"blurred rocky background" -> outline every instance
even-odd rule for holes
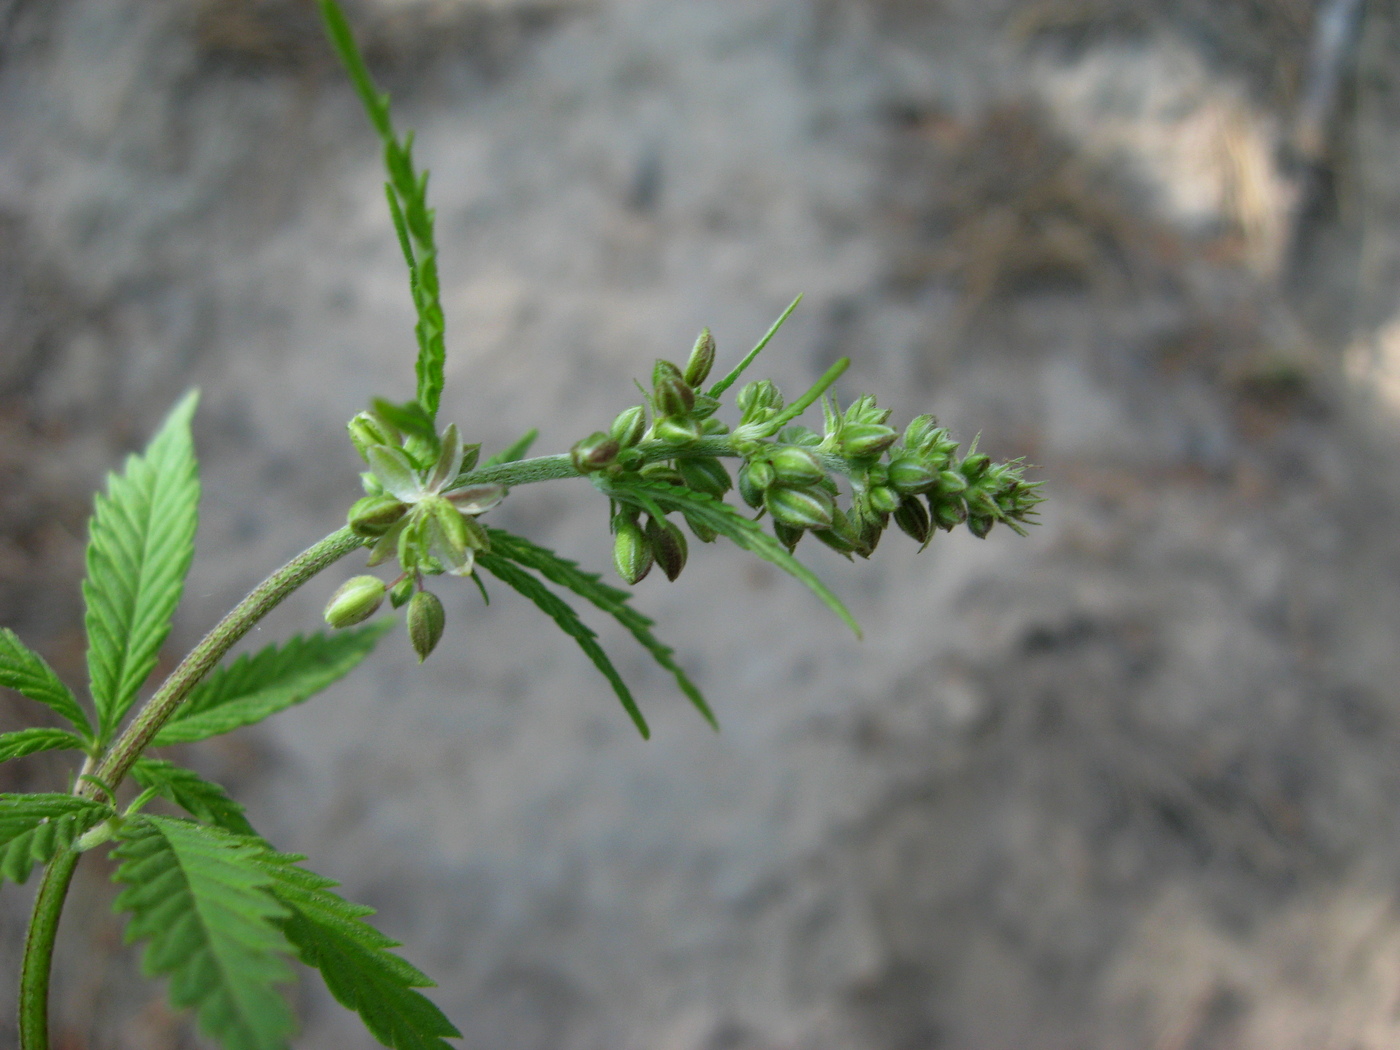
[[[644,744],[578,650],[512,595],[446,589],[449,638],[421,670],[398,635],[343,685],[268,724],[177,756],[230,786],[262,832],[376,907],[475,1050],[1182,1050],[1400,1047],[1400,462],[1400,15],[1392,3],[1295,0],[360,0],[346,6],[433,179],[451,352],[444,416],[492,449],[539,424],[541,451],[560,451],[631,403],[656,356],[681,357],[705,323],[732,362],[799,290],[807,298],[760,369],[795,390],[844,353],[856,361],[840,393],[877,392],[902,420],[925,409],[998,456],[1033,460],[1051,498],[1032,538],[940,536],[924,554],[892,535],[869,565],[799,548],[850,604],[868,635],[860,644],[795,582],[732,550],[697,546],[680,581],[646,580],[637,597],[712,699],[724,731],[712,733],[629,641],[603,630],[656,729]],[[205,391],[196,427],[205,480],[199,553],[169,653],[173,659],[264,573],[342,522],[359,469],[342,424],[374,394],[411,395],[411,309],[370,132],[305,0],[0,0],[0,616],[74,681],[83,673],[79,581],[89,492],[189,385]],[[102,862],[93,857],[76,884],[57,963],[57,1045],[67,1050],[174,1050],[201,1044],[122,945]],[[605,510],[586,483],[517,490],[495,519],[600,569],[610,563]],[[307,980],[295,992],[310,1050],[369,1045],[352,1018]],[[301,593],[258,632],[258,645],[312,627],[344,568]],[[0,903],[0,978],[11,987],[28,894],[8,886]],[[66,769],[39,756],[0,769],[0,790],[56,789]],[[7,694],[0,729],[35,717]]]

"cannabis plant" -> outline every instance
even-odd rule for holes
[[[320,0],[325,26],[384,145],[387,202],[407,266],[417,318],[416,395],[405,404],[376,398],[348,424],[349,437],[365,462],[364,495],[349,506],[346,524],[271,574],[217,624],[143,700],[193,557],[200,483],[190,429],[196,394],[181,399],[142,452],[131,456],[96,498],[86,554],[87,705],[9,630],[0,630],[0,683],[45,706],[64,723],[0,734],[0,761],[65,749],[82,757],[67,791],[0,795],[0,877],[21,884],[42,865],[23,957],[18,1018],[23,1050],[48,1050],[47,997],[54,940],[69,883],[83,854],[101,847],[117,860],[115,909],[127,914],[126,938],[145,942],[144,973],[167,978],[171,1003],[195,1011],[201,1031],[228,1050],[271,1050],[288,1045],[295,1023],[280,988],[293,978],[292,957],[320,973],[333,997],[359,1014],[371,1036],[395,1050],[442,1050],[458,1031],[419,989],[432,983],[366,921],[372,910],[341,898],[333,882],[262,839],[224,788],[152,752],[249,726],[307,698],[352,670],[393,624],[381,607],[403,608],[409,644],[425,660],[448,630],[437,589],[488,577],[524,595],[576,642],[609,683],[643,738],[649,731],[641,709],[592,631],[560,593],[568,592],[617,620],[670,675],[704,719],[715,722],[705,700],[624,590],[530,540],[486,523],[488,514],[517,486],[556,479],[587,478],[606,506],[617,575],[629,586],[656,570],[675,581],[686,566],[688,543],[725,539],[794,575],[858,632],[840,600],[792,555],[807,535],[847,556],[869,557],[891,524],[920,544],[961,525],[983,538],[999,522],[1020,533],[1041,499],[1018,463],[996,463],[973,448],[966,452],[927,414],[897,431],[870,395],[841,407],[828,391],[848,364],[842,360],[791,402],[767,379],[737,385],[797,302],[745,356],[715,381],[716,343],[706,329],[681,364],[657,360],[639,402],[562,454],[526,459],[533,432],[488,457],[454,425],[438,426],[446,351],[431,211],[408,137],[398,137],[335,0]],[[224,663],[224,656],[270,609],[332,565],[357,553],[379,572],[352,576],[331,595],[324,614],[331,631],[300,636]],[[823,418],[819,431],[799,421],[815,405]],[[157,799],[185,816],[153,813]]]

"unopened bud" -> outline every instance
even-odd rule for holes
[[[921,450],[924,443],[937,429],[937,423],[935,417],[929,414],[923,414],[915,417],[907,426],[904,435],[904,443],[907,448],[915,450]]]
[[[733,483],[727,470],[718,458],[711,456],[679,457],[675,463],[688,488],[722,499]]]
[[[967,525],[970,531],[980,539],[985,539],[997,520],[993,517],[979,514],[971,514],[967,520]]]
[[[743,423],[752,422],[766,418],[767,412],[780,410],[785,403],[778,388],[770,380],[759,380],[750,383],[741,388],[735,400],[740,410]]]
[[[386,592],[386,585],[378,578],[367,574],[349,579],[339,587],[328,602],[324,612],[325,621],[334,628],[345,628],[362,622],[378,611]]]
[[[794,488],[775,486],[768,489],[765,494],[765,504],[776,521],[801,529],[826,529],[832,525],[834,504],[825,493],[811,488]]]
[[[716,351],[715,341],[708,327],[702,329],[694,345],[683,375],[684,381],[693,387],[698,387],[708,376],[714,363]]]
[[[352,505],[347,516],[349,526],[356,535],[368,538],[380,536],[387,532],[392,525],[399,521],[408,508],[407,504],[390,496],[380,495],[363,497]]]
[[[774,536],[792,553],[804,534],[804,530],[786,524],[775,518],[773,522]]]
[[[614,563],[619,576],[630,585],[635,585],[648,574],[654,562],[652,548],[641,527],[634,519],[619,517],[615,522]]]
[[[677,526],[665,519],[658,520],[653,517],[649,517],[645,532],[657,563],[670,581],[677,579],[684,567],[688,556],[688,545],[684,535]]]
[[[894,429],[879,423],[863,422],[848,423],[841,428],[840,435],[841,448],[846,457],[854,459],[878,455],[887,449],[897,440],[898,434]]]
[[[689,418],[680,418],[668,417],[660,419],[656,424],[653,431],[654,435],[658,440],[678,445],[690,444],[699,439],[701,435],[701,426],[696,420]]]
[[[673,363],[665,360],[658,359],[654,366],[652,380],[654,388],[667,379],[683,379],[683,374],[680,368]]]
[[[912,496],[904,499],[894,513],[894,520],[901,530],[921,544],[926,544],[934,531],[933,524],[926,506],[924,502]]]
[[[575,469],[584,474],[601,470],[612,464],[620,451],[620,445],[618,441],[606,433],[599,431],[576,443],[570,450],[571,461]]]
[[[738,472],[738,489],[743,500],[751,507],[756,509],[761,506],[763,502],[764,486],[758,484],[754,469],[759,463],[745,463]],[[768,470],[771,475],[771,466]]]
[[[825,477],[825,470],[815,456],[806,449],[790,445],[776,448],[769,457],[776,483],[791,486],[801,486],[813,484]]]
[[[896,457],[889,464],[887,472],[888,482],[901,494],[908,495],[921,493],[933,487],[937,481],[937,474],[913,455],[904,454]]]
[[[959,495],[968,489],[966,480],[958,471],[944,470],[939,475],[935,491],[941,496],[952,496]]]
[[[950,531],[967,520],[967,510],[961,499],[956,497],[945,497],[931,493],[927,496],[931,516],[935,524],[940,528],[946,531]]]
[[[678,376],[664,376],[655,384],[653,394],[653,404],[658,416],[665,417],[684,416],[691,411],[695,403],[695,393],[692,387]]]
[[[391,604],[394,609],[400,608],[411,599],[415,586],[413,578],[404,575],[389,591],[389,597]]]
[[[368,462],[368,448],[377,445],[398,445],[402,440],[396,429],[377,416],[369,412],[360,412],[349,421],[347,428],[351,440],[362,458]]]
[[[410,599],[406,616],[408,632],[412,646],[421,664],[441,640],[445,624],[445,614],[441,601],[431,592],[420,590]]]
[[[646,416],[644,408],[639,405],[625,410],[617,416],[611,425],[609,433],[612,438],[617,441],[621,448],[629,448],[635,445],[641,440],[646,428]]]
[[[875,485],[867,491],[867,500],[871,510],[879,514],[891,514],[897,510],[901,501],[900,496],[892,487],[885,485]]]
[[[959,471],[966,479],[975,480],[985,473],[991,462],[991,457],[983,453],[973,453],[964,458],[959,467]]]

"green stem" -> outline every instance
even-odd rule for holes
[[[20,985],[19,1010],[19,1033],[21,1050],[48,1050],[48,997],[52,953],[60,915],[80,854],[76,850],[68,849],[57,854],[46,867],[36,896],[26,939]]]
[[[345,527],[334,532],[274,572],[227,614],[175,668],[97,765],[96,772],[80,778],[74,793],[91,798],[103,792],[102,784],[114,790],[158,732],[201,679],[221,660],[228,650],[281,601],[329,565],[362,546],[362,540]],[[48,1050],[47,1001],[54,945],[60,914],[80,853],[72,848],[59,853],[47,866],[40,883],[26,939],[20,982],[20,1029],[22,1050]]]

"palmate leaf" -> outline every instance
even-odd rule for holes
[[[361,920],[375,910],[347,901],[330,891],[336,882],[296,866],[301,856],[265,853],[259,861],[274,879],[270,890],[289,912],[280,925],[303,963],[320,971],[329,991],[340,1003],[359,1014],[369,1033],[392,1050],[449,1050],[442,1037],[460,1037],[460,1033],[432,1002],[414,989],[433,986],[433,982],[413,966],[389,951],[398,944]]]
[[[596,634],[579,619],[573,609],[539,580],[514,562],[494,553],[477,553],[477,564],[532,601],[566,633],[575,639],[579,646],[608,681],[644,739],[650,739],[650,730],[633,697],[608,657],[596,640]]]
[[[77,702],[72,693],[41,657],[24,645],[13,632],[7,629],[0,629],[0,686],[18,691],[23,695],[47,706],[67,720],[87,738],[93,737],[92,728],[86,714]]]
[[[706,720],[717,730],[718,723],[700,691],[674,660],[674,651],[650,633],[653,621],[628,604],[629,592],[603,583],[599,576],[580,569],[578,565],[522,537],[496,529],[488,529],[492,552],[534,570],[551,582],[569,589],[616,619],[652,656],[659,665],[673,675],[678,686]]]
[[[257,860],[267,849],[262,842],[183,820],[144,815],[125,823],[113,854],[122,861],[113,878],[124,886],[113,907],[131,914],[126,940],[150,939],[142,960],[146,976],[169,975],[169,1001],[178,1008],[194,1007],[203,1032],[229,1050],[284,1050],[294,1026],[292,1014],[277,987],[293,977],[284,955],[291,949],[279,925],[289,912],[269,892],[273,878]]]
[[[251,656],[241,656],[231,664],[218,669],[194,690],[154,739],[154,747],[209,738],[256,722],[309,698],[350,671],[367,655],[384,632],[393,627],[393,620],[384,620],[359,629],[294,637],[282,646],[270,646]]]
[[[214,825],[236,834],[253,836],[257,834],[244,816],[244,807],[232,799],[221,785],[204,779],[192,771],[166,761],[141,757],[131,769],[132,776],[143,789],[154,789],[163,798],[182,808],[198,821]]]
[[[144,453],[129,457],[121,475],[109,475],[107,494],[97,496],[87,550],[87,576],[83,583],[91,690],[98,712],[101,738],[106,741],[121,721],[156,662],[159,648],[166,638],[192,557],[200,487],[189,424],[198,398],[192,391],[176,405]]]
[[[41,752],[59,750],[84,750],[86,741],[74,734],[65,730],[42,727],[37,727],[0,734],[0,762]]]
[[[860,626],[841,602],[814,573],[790,554],[784,545],[754,521],[727,504],[708,495],[677,486],[661,484],[640,485],[629,481],[624,484],[610,483],[605,490],[616,499],[650,510],[654,507],[664,511],[679,511],[690,521],[700,524],[728,538],[737,545],[784,570],[802,582],[860,637]]]
[[[48,862],[60,850],[72,845],[79,836],[114,813],[108,804],[66,794],[37,793],[0,795],[0,878],[19,883],[25,882],[34,865]]]

